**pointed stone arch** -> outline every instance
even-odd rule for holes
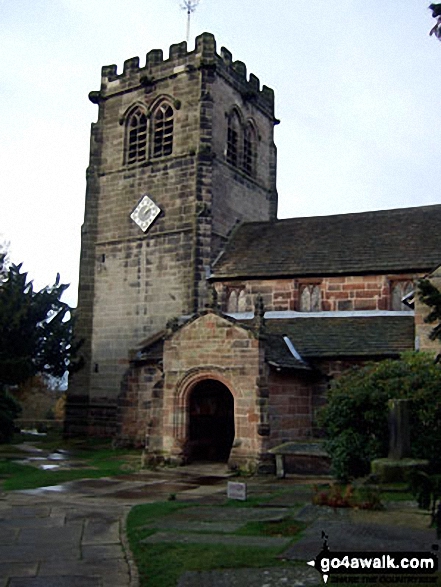
[[[235,167],[240,168],[242,161],[242,155],[241,148],[243,140],[243,130],[244,120],[241,111],[235,106],[233,106],[228,115],[227,137],[226,148],[226,161]]]
[[[173,153],[175,114],[174,100],[170,96],[164,95],[157,98],[151,105],[149,109],[149,115],[151,127],[150,130],[150,158],[158,158],[168,156]]]
[[[249,119],[244,126],[243,137],[243,148],[242,167],[244,172],[251,177],[255,177],[256,173],[257,146],[258,140],[258,134],[256,126],[253,120]]]
[[[148,121],[147,110],[144,104],[140,103],[135,103],[126,111],[122,119],[125,134],[124,141],[124,163],[130,165],[139,162],[145,161],[147,157],[147,145]]]

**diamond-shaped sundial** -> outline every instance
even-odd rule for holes
[[[130,217],[134,221],[145,233],[151,225],[159,214],[161,210],[151,199],[148,195],[144,195],[141,200],[137,206],[133,211]]]

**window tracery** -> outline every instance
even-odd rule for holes
[[[241,126],[239,118],[237,113],[234,109],[230,116],[228,121],[227,142],[226,158],[229,163],[238,168],[240,163],[239,158],[239,149],[241,130]]]
[[[245,129],[244,133],[243,156],[243,169],[246,174],[250,176],[254,176],[255,167],[256,149],[256,134],[252,125],[248,123]]]
[[[152,119],[152,157],[155,158],[171,155],[173,151],[173,139],[174,117],[173,108],[168,103],[164,102],[155,110]]]
[[[136,107],[130,114],[127,119],[126,126],[126,162],[128,165],[145,160],[147,156],[147,117],[145,112],[140,107]]]
[[[245,122],[237,108],[234,106],[228,117],[227,139],[226,150],[226,158],[227,162],[251,177],[255,177],[255,164],[257,156],[257,134],[254,125],[251,120]]]

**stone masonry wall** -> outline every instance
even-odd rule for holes
[[[286,442],[308,438],[313,435],[313,382],[311,376],[284,371],[278,372],[272,369],[269,380],[269,413],[270,435],[270,448]]]
[[[158,430],[161,425],[161,421],[163,382],[163,373],[159,366],[154,364],[132,364],[125,375],[120,396],[118,400],[118,443],[128,445],[145,448],[147,452],[154,453],[162,448],[156,446],[151,437],[153,432]]]

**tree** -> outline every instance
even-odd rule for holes
[[[9,264],[9,243],[6,240],[0,241],[0,285],[6,279],[7,271]]]
[[[436,3],[438,4],[433,4],[429,5],[429,9],[432,10],[432,17],[437,19],[436,23],[431,30],[429,34],[431,35],[433,34],[439,39],[441,39],[441,3]]]
[[[68,286],[60,283],[59,274],[53,286],[46,287],[35,293],[32,282],[27,281],[27,274],[21,272],[21,265],[11,265],[7,271],[6,278],[0,287],[0,415],[8,421],[16,417],[17,411],[8,392],[9,388],[16,386],[37,374],[61,377],[67,372],[73,372],[81,366],[81,362],[76,359],[76,354],[80,345],[73,342],[73,320],[72,310],[66,302],[61,301],[61,296]],[[10,437],[11,429],[9,425],[8,431],[0,441]]]
[[[331,457],[334,473],[341,479],[363,476],[370,471],[370,463],[373,459],[387,456],[389,443],[388,410],[387,403],[389,399],[410,399],[410,432],[412,457],[429,459],[432,470],[441,471],[441,399],[439,392],[441,385],[441,366],[435,363],[431,355],[423,353],[407,353],[398,360],[386,360],[351,370],[333,382],[327,398],[327,405],[323,408],[319,418],[327,437],[327,449]]]
[[[432,330],[429,336],[430,340],[441,339],[441,292],[433,285],[429,279],[423,279],[418,282],[419,299],[427,306],[431,309],[425,320],[426,323],[437,323]]]

